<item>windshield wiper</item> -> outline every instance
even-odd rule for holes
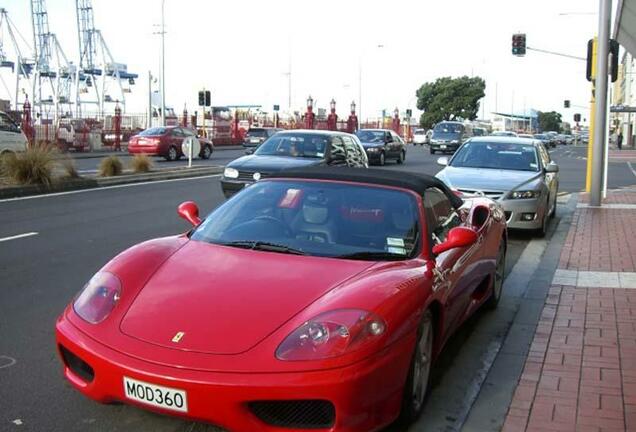
[[[269,242],[248,240],[241,240],[237,241],[219,243],[226,246],[239,247],[254,250],[269,251],[274,252],[291,254],[298,255],[307,255],[307,253],[299,249],[292,248],[287,246]]]
[[[366,251],[362,252],[358,252],[354,253],[335,256],[335,258],[346,259],[373,260],[387,260],[391,261],[398,260],[403,260],[409,258],[406,255],[381,251]]]

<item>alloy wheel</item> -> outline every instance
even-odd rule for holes
[[[424,403],[428,386],[430,372],[432,359],[433,339],[433,330],[430,313],[424,317],[422,324],[422,330],[416,348],[414,359],[414,370],[412,388],[412,398],[413,408],[415,412],[419,412]]]

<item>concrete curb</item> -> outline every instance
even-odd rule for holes
[[[73,159],[86,159],[101,158],[111,156],[131,156],[126,150],[122,151],[96,151],[84,153],[67,153]],[[241,150],[245,147],[239,145],[239,146],[214,146],[214,152],[232,150]]]
[[[0,199],[23,197],[44,194],[54,193],[109,186],[163,180],[198,177],[223,173],[224,166],[208,166],[210,167],[185,168],[174,170],[159,171],[142,174],[126,174],[115,177],[103,178],[84,178],[72,180],[67,180],[56,183],[49,187],[41,185],[30,185],[0,188]]]

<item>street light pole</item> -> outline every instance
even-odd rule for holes
[[[590,206],[600,206],[602,197],[605,166],[605,156],[607,129],[606,119],[607,111],[608,81],[608,64],[612,0],[599,0],[599,19],[597,52],[596,65],[596,83],[595,81],[596,92],[595,96],[596,100],[595,125],[593,147],[593,160],[591,180],[590,199]]]

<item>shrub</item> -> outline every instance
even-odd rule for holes
[[[12,156],[5,157],[3,164],[6,173],[11,179],[19,184],[40,184],[50,186],[52,181],[52,174],[56,157],[54,149],[49,146],[35,146],[19,154]]]
[[[70,157],[66,156],[61,159],[60,163],[65,173],[67,178],[76,179],[80,177],[74,160]]]
[[[135,173],[145,173],[150,171],[153,165],[151,159],[147,155],[143,154],[138,154],[133,157],[131,163],[131,167]]]
[[[101,160],[99,168],[99,172],[100,176],[104,177],[108,177],[120,175],[123,170],[122,164],[120,160],[117,156],[109,156]]]

